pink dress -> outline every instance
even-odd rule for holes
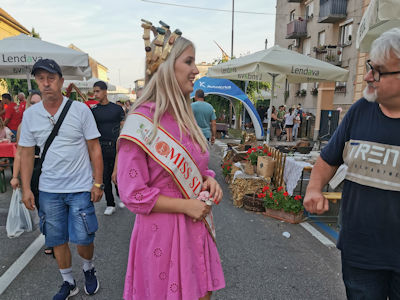
[[[208,291],[213,291],[226,287],[220,259],[216,245],[203,223],[199,222],[194,223],[191,218],[183,214],[173,213],[155,213],[151,212],[159,195],[183,198],[182,194],[169,174],[134,143],[121,138],[118,153],[118,184],[120,197],[128,209],[137,214],[132,234],[125,282],[124,295],[124,300],[197,300],[206,295]],[[214,172],[208,169],[208,152],[202,154],[199,147],[194,145],[189,135],[183,135],[181,142],[191,154],[196,161],[203,176],[215,176]],[[161,126],[180,141],[180,135],[177,123],[170,114],[165,114],[161,120]],[[147,102],[136,110],[152,118],[153,112],[149,109],[155,104]]]

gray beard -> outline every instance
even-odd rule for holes
[[[377,98],[376,90],[375,89],[373,93],[369,93],[368,90],[368,85],[363,91],[363,97],[369,102],[376,102]]]

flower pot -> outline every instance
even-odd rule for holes
[[[244,166],[244,172],[248,175],[253,175],[255,172],[255,167],[254,169],[255,165],[254,167],[250,162],[247,162]]]
[[[265,212],[263,213],[267,216],[293,224],[297,224],[303,221],[304,216],[303,215],[303,211],[302,211],[298,213],[286,212],[283,210],[275,210],[267,208]]]
[[[265,200],[258,198],[256,194],[245,194],[243,198],[243,205],[246,210],[257,212],[265,212],[264,201]]]

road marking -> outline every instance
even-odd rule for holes
[[[324,245],[328,247],[335,247],[336,245],[322,234],[316,229],[308,223],[306,222],[301,222],[300,225]]]
[[[31,244],[24,252],[7,270],[0,278],[0,296],[4,292],[11,283],[28,264],[37,253],[43,246],[45,242],[45,237],[41,233]]]

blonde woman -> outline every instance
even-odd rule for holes
[[[131,239],[124,293],[124,299],[145,299],[149,300],[170,299],[201,300],[210,299],[212,291],[223,288],[225,284],[221,263],[215,242],[203,219],[209,215],[211,207],[204,202],[195,198],[184,197],[184,191],[178,187],[182,183],[175,175],[174,170],[169,171],[155,156],[161,153],[161,160],[172,158],[172,164],[176,163],[177,169],[189,177],[197,166],[203,180],[202,191],[208,191],[214,202],[218,203],[222,198],[222,190],[214,178],[214,172],[208,169],[209,155],[207,149],[207,143],[200,129],[197,125],[191,108],[189,95],[193,90],[193,80],[199,72],[195,64],[195,50],[191,41],[178,36],[167,59],[159,65],[158,69],[153,73],[154,65],[148,65],[148,82],[140,99],[136,101],[126,121],[119,140],[117,179],[121,199],[129,210],[137,214]],[[151,132],[141,131],[142,125],[130,128],[130,124],[134,124],[136,120],[147,120],[153,123]],[[154,140],[163,139],[162,132],[167,132],[170,143],[157,142],[154,152],[148,147]],[[195,158],[193,165],[183,159],[183,154],[177,152],[178,144],[184,148],[188,157]],[[145,134],[143,143],[139,134]]]

